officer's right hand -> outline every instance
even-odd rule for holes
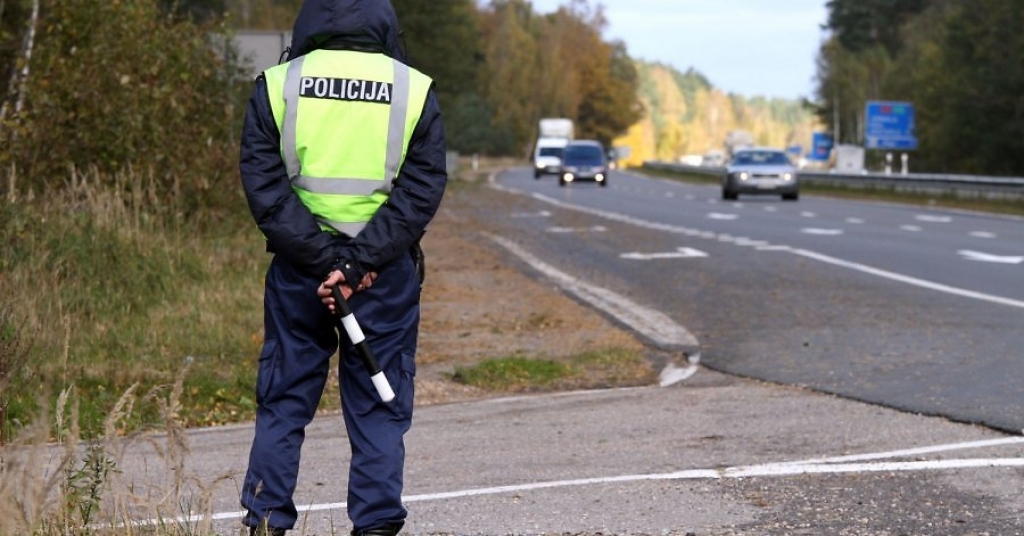
[[[321,283],[317,291],[317,295],[321,300],[329,309],[333,313],[335,313],[335,301],[332,294],[331,287],[338,284],[344,299],[348,300],[355,291],[349,285],[345,284],[345,278],[341,271],[336,270],[329,273],[328,277]]]

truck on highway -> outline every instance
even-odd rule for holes
[[[755,143],[754,137],[750,132],[743,130],[735,130],[727,133],[724,143],[725,151],[725,161],[730,160],[736,151],[741,149],[753,147]]]
[[[567,144],[574,139],[574,124],[571,119],[563,118],[541,118],[538,124],[538,136],[533,153],[534,178],[538,179],[545,174],[558,174],[561,167],[562,153]]]

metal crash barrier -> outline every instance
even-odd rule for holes
[[[852,174],[813,170],[799,170],[798,174],[799,180],[806,184],[833,186],[855,189],[873,189],[907,193],[939,195],[949,195],[965,198],[978,198],[1000,200],[1024,200],[1024,177],[996,177],[965,175],[908,173],[902,174],[868,173]],[[642,167],[646,169],[679,173],[721,177],[725,172],[725,168],[686,165],[654,161],[645,161]]]

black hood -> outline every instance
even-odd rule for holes
[[[291,60],[320,48],[347,48],[380,52],[404,62],[405,58],[399,43],[399,27],[397,17],[389,0],[305,0],[294,24],[291,47],[287,59]]]

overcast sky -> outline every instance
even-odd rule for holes
[[[716,88],[743,95],[790,98],[813,97],[816,55],[823,35],[820,25],[826,20],[825,0],[590,0],[590,5],[604,4],[609,26],[604,36],[606,40],[621,39],[632,57],[669,64],[683,72],[691,67],[706,76]],[[535,10],[544,14],[555,10],[566,0],[532,0]]]

